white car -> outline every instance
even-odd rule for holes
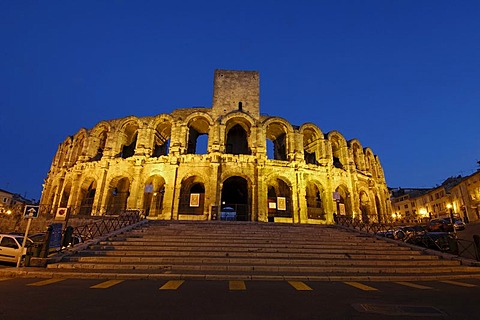
[[[9,262],[16,263],[20,255],[21,247],[24,237],[20,235],[0,234],[0,262]],[[29,246],[33,243],[29,238],[25,247]],[[22,255],[23,257],[26,253],[27,248],[24,248]]]

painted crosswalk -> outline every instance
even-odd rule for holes
[[[375,288],[364,284],[359,282],[343,282],[346,284],[361,290],[366,291],[377,291],[379,290]]]
[[[172,280],[168,281],[161,287],[160,286],[160,290],[177,290],[184,282],[184,280]]]
[[[466,287],[470,288],[477,287],[477,285],[475,285],[463,282],[447,280],[445,280],[440,282],[452,285]]]
[[[232,280],[233,281],[229,281],[229,290],[234,291],[241,291],[246,290],[246,285],[244,281],[240,281]]]
[[[313,289],[309,286],[303,282],[299,281],[288,281],[288,283],[298,291],[312,291]]]
[[[29,286],[44,286],[52,284],[66,280],[65,278],[52,278],[50,279],[44,280],[32,283],[26,284]]]
[[[433,288],[428,286],[417,284],[416,283],[400,281],[401,282],[396,282],[394,283],[409,287],[419,289],[425,290],[426,289],[433,289]]]
[[[109,281],[105,281],[96,285],[91,286],[90,288],[99,289],[106,289],[116,285],[123,282],[125,280],[107,280]]]
[[[391,283],[389,284],[406,287],[412,289],[425,290],[442,289],[437,285],[442,283],[445,284],[467,288],[478,288],[480,285],[467,282],[469,279],[460,281],[456,280],[446,280],[417,283],[413,281],[374,282],[364,281],[366,282],[351,281],[339,282],[347,285],[353,288],[364,291],[387,291],[392,289],[392,286],[385,287],[385,284]],[[307,282],[291,280],[293,281],[285,281],[288,285],[298,291],[311,291],[320,290],[321,282],[309,281]],[[118,285],[129,280],[124,280],[110,279],[90,286],[91,289],[107,289]],[[28,286],[40,287],[54,284],[70,279],[66,278],[51,278],[25,284]],[[248,290],[246,282],[239,280],[227,280],[229,291],[244,291]],[[168,280],[158,290],[177,290],[187,281],[183,280]],[[8,280],[13,280],[13,278],[0,278],[0,282],[4,282]]]

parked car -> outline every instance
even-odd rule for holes
[[[220,220],[229,221],[235,221],[236,219],[237,214],[235,210],[231,207],[223,207],[220,214]]]
[[[24,237],[20,235],[4,234],[0,234],[0,261],[5,262],[16,263],[20,255],[24,256],[26,253],[28,247],[34,243],[29,239],[27,239],[26,246],[21,254],[21,247],[24,241]]]
[[[444,252],[454,253],[455,254],[458,248],[454,234],[447,232],[425,232],[427,233],[415,235],[405,242],[412,244],[420,246],[431,249],[438,250]]]
[[[392,239],[405,241],[411,237],[418,234],[422,234],[426,232],[425,227],[418,225],[414,225],[416,226],[400,226],[393,229],[391,229],[384,231],[377,232],[376,235],[389,238]]]
[[[427,227],[427,231],[430,232],[453,232],[454,228],[452,224],[448,218],[448,220],[444,219],[433,219],[428,222]]]
[[[464,230],[466,226],[462,219],[455,219],[454,217],[454,226],[455,230]],[[451,224],[451,219],[449,218],[445,218],[442,220],[444,220],[449,224]]]

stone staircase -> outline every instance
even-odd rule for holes
[[[429,280],[474,277],[480,277],[480,267],[463,266],[459,261],[442,259],[436,256],[426,255],[419,251],[367,235],[351,232],[332,226],[229,222],[185,222],[175,221],[161,222],[151,221],[142,227],[91,246],[86,250],[65,258],[61,262],[48,265],[48,271],[65,274],[63,276],[130,279],[200,279],[277,280],[388,281]]]

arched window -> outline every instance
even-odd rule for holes
[[[285,127],[280,123],[275,122],[268,125],[266,129],[266,135],[267,139],[271,141],[270,145],[267,141],[267,157],[270,158],[272,154],[274,160],[287,160],[287,133]]]
[[[205,118],[201,117],[197,117],[191,121],[188,126],[189,130],[188,131],[187,154],[204,154],[208,153],[208,143],[209,123]]]
[[[229,154],[251,154],[248,146],[248,134],[244,128],[240,124],[236,124],[229,130],[227,134],[226,153]]]
[[[169,151],[171,132],[171,127],[172,127],[170,122],[165,121],[159,124],[156,128],[154,133],[154,137],[152,157],[156,157],[168,155]]]

